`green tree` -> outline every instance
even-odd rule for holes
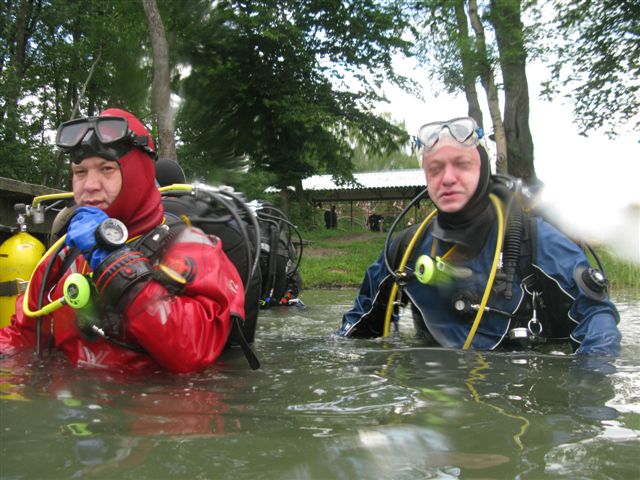
[[[360,144],[355,136],[351,141],[353,153],[352,157],[353,169],[354,172],[364,172],[407,169],[415,169],[420,167],[420,163],[416,155],[412,153],[406,153],[412,150],[412,145],[407,144],[402,148],[387,152],[381,152],[371,151],[366,144]],[[406,131],[406,126],[403,124],[398,126]],[[386,119],[389,115],[384,115]]]
[[[552,78],[547,84],[546,94],[549,99],[568,90],[574,105],[574,118],[584,133],[604,128],[610,136],[616,136],[622,129],[640,131],[640,41],[640,3],[636,0],[575,0],[570,2],[553,0],[555,30],[557,34],[553,37],[557,59],[552,68]]]
[[[493,136],[497,145],[497,171],[508,172],[533,183],[536,179],[533,151],[533,143],[529,127],[529,108],[528,87],[525,69],[527,60],[528,38],[521,20],[522,0],[495,0],[478,4],[477,0],[423,0],[415,3],[418,35],[417,48],[429,71],[430,76],[442,83],[444,91],[464,93],[469,107],[468,112],[482,127],[483,123],[476,86],[479,81],[485,91],[492,124]],[[503,88],[505,107],[502,114],[498,93]]]
[[[162,13],[168,50],[163,71],[171,73],[171,90],[183,95],[176,138],[182,161],[191,178],[263,182],[279,186],[294,185],[300,190],[302,177],[316,173],[331,173],[343,179],[350,178],[356,146],[370,157],[389,154],[408,142],[403,128],[374,113],[382,98],[381,85],[386,80],[409,87],[407,80],[394,74],[391,61],[396,53],[407,53],[410,45],[401,37],[408,24],[394,2],[381,1],[313,0],[299,3],[292,0],[232,1],[186,0],[182,2],[160,0],[157,5]],[[148,124],[157,118],[157,107],[151,106],[152,51],[142,3],[125,0],[18,0],[0,3],[0,175],[65,188],[68,181],[63,161],[52,145],[52,135],[58,123],[80,115],[95,115],[108,106],[127,108]],[[185,70],[192,74],[183,79]]]
[[[142,60],[148,53],[146,25],[141,5],[123,0],[20,0],[16,2],[3,3],[0,7],[0,67],[0,175],[27,181],[66,188],[67,168],[61,168],[62,157],[55,157],[51,134],[59,123],[79,115],[93,115],[108,106],[124,107],[136,112],[144,118],[147,114],[150,79],[148,66]]]
[[[182,57],[187,58],[192,70],[183,87],[184,104],[179,115],[179,136],[184,143],[181,154],[185,163],[203,165],[199,175],[214,175],[217,166],[244,160],[255,174],[263,173],[273,178],[276,186],[283,188],[292,185],[301,193],[301,180],[311,174],[328,172],[343,178],[351,178],[354,137],[372,152],[390,152],[407,141],[406,132],[374,113],[374,105],[382,99],[378,89],[386,77],[402,85],[403,79],[394,75],[391,62],[395,52],[407,52],[410,45],[399,37],[407,25],[400,11],[382,2],[367,1],[311,0],[307,2],[264,0],[224,2],[217,3],[195,35],[183,44]]]

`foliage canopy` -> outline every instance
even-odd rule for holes
[[[311,0],[304,2],[266,0],[211,2],[207,0],[159,1],[166,27],[173,68],[172,90],[180,95],[176,128],[180,142],[179,158],[187,173],[204,180],[229,178],[228,172],[250,169],[253,178],[262,177],[280,186],[299,184],[302,177],[321,171],[348,178],[351,174],[353,150],[358,145],[370,152],[391,153],[408,140],[405,130],[373,112],[375,103],[383,100],[380,87],[386,79],[403,86],[407,80],[394,74],[391,61],[396,53],[408,54],[409,45],[401,36],[407,25],[393,3],[374,1]],[[64,186],[67,172],[52,146],[52,133],[58,124],[74,116],[93,115],[112,105],[130,110],[155,129],[156,123],[151,111],[151,52],[147,26],[141,3],[124,0],[17,0],[1,4],[0,73],[2,77],[0,112],[0,175],[36,183]]]
[[[575,0],[570,2],[554,0],[553,5],[555,10],[556,42],[554,50],[557,60],[552,66],[552,79],[547,84],[546,94],[549,99],[561,92],[570,92],[568,96],[573,100],[574,117],[584,133],[604,128],[610,136],[615,136],[623,129],[640,131],[640,3],[636,0]]]

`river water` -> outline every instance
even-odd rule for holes
[[[255,347],[263,368],[252,372],[240,352],[228,352],[220,362],[202,374],[174,376],[162,373],[150,377],[136,378],[73,369],[61,357],[35,361],[31,354],[0,361],[0,479],[334,479],[383,478],[394,479],[556,479],[640,479],[640,300],[617,298],[622,317],[623,346],[621,356],[614,360],[580,358],[558,354],[516,354],[465,352],[420,347],[406,318],[402,320],[400,337],[383,340],[348,340],[332,337],[342,313],[351,305],[355,290],[302,292],[307,308],[276,308],[262,312]]]

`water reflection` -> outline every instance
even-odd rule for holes
[[[383,361],[367,358],[367,362],[382,365],[379,375],[393,385],[391,390],[377,396],[376,405],[388,407],[384,416],[378,407],[377,424],[369,429],[360,428],[346,443],[353,449],[367,451],[358,468],[384,472],[396,478],[405,478],[392,472],[408,468],[406,479],[417,473],[441,476],[461,474],[467,470],[484,469],[483,475],[500,479],[508,471],[539,475],[546,471],[547,461],[544,456],[550,446],[575,443],[596,436],[603,431],[602,421],[616,419],[617,411],[604,405],[613,395],[613,388],[606,375],[613,372],[611,364],[604,362],[595,369],[572,358],[536,357],[475,354],[425,349],[412,349],[407,351],[396,351],[386,355]],[[341,401],[352,403],[359,400],[350,395],[332,403],[334,410]],[[341,439],[339,451],[345,453],[345,439]],[[372,464],[366,459],[370,455],[378,459]],[[372,408],[371,401],[362,400],[368,409]],[[353,406],[343,413],[355,410]],[[332,465],[341,465],[336,459]]]
[[[343,340],[332,336],[341,314],[349,305],[355,292],[305,292],[306,309],[273,309],[263,313],[256,348],[264,367],[257,371],[249,370],[241,352],[229,352],[220,363],[202,374],[173,376],[159,373],[150,377],[123,377],[109,373],[76,370],[55,356],[36,363],[31,355],[2,360],[0,367],[0,474],[1,478],[266,478],[497,478],[638,478],[636,457],[640,440],[640,310],[637,303],[621,304],[623,340],[622,356],[614,361],[557,354],[496,354],[423,348],[406,327],[399,338],[384,340]]]

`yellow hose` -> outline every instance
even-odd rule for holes
[[[23,310],[25,314],[29,317],[35,317],[47,314],[59,307],[57,304],[56,307],[51,307],[52,303],[36,311],[31,311],[29,308],[29,298],[30,296],[31,278],[28,283],[26,288],[25,293],[23,300]],[[58,248],[61,243],[65,241],[66,235],[64,235],[56,241],[42,257],[39,261],[34,270],[34,274],[38,269],[39,265],[46,259],[48,259],[50,254]]]
[[[193,185],[187,184],[174,184],[167,186],[158,188],[158,191],[162,193],[169,191],[176,191],[174,190],[183,191],[190,191],[194,189]]]
[[[485,308],[493,286],[502,248],[504,229],[504,219],[501,204],[497,196],[493,194],[489,194],[489,197],[495,208],[498,222],[498,228],[494,258],[483,297],[480,306],[466,340],[463,346],[463,350],[468,349],[474,337],[481,320]]]
[[[43,195],[35,197],[32,201],[32,208],[36,208],[37,205],[43,201],[55,200],[74,197],[72,192],[65,192],[63,193],[51,194]]]
[[[433,217],[437,214],[437,210],[434,209],[424,220],[414,234],[401,260],[398,271],[402,272],[406,265],[412,252],[414,247],[422,233],[425,229]],[[393,311],[393,307],[398,290],[398,286],[397,282],[394,282],[392,288],[387,307],[385,317],[383,336],[389,336],[390,332],[391,319]]]

